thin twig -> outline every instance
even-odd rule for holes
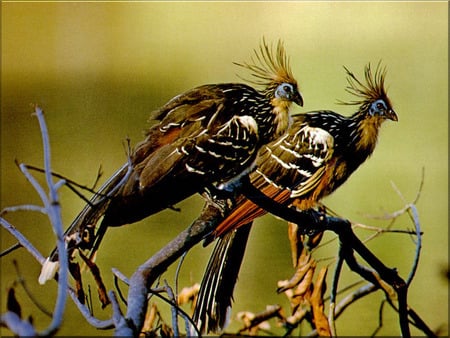
[[[158,289],[151,288],[149,291],[151,294],[162,300],[169,305],[173,307],[177,307],[177,310],[179,314],[180,315],[187,321],[190,323],[190,327],[195,329],[196,334],[197,336],[201,336],[201,334],[196,326],[195,322],[192,319],[186,312],[175,303],[169,299],[161,295],[162,291],[167,293],[166,287],[162,287]]]
[[[416,239],[416,246],[415,255],[412,267],[410,272],[406,281],[407,285],[410,285],[414,277],[417,270],[419,261],[422,244],[422,239],[421,230],[418,213],[417,209],[414,204],[410,205],[409,213],[415,227],[417,241]]]
[[[176,300],[174,293],[172,289],[169,285],[165,279],[164,282],[164,287],[167,294],[171,303],[174,304],[171,306],[172,318],[172,328],[174,337],[179,337],[178,317],[178,313],[177,308],[178,308]]]
[[[43,214],[45,214],[47,213],[46,209],[40,206],[34,205],[20,205],[16,206],[8,206],[1,210],[0,214],[2,217],[6,215],[8,213],[22,211],[30,211],[39,212]]]
[[[179,286],[178,284],[180,271],[186,256],[187,256],[187,252],[188,251],[184,252],[180,258],[179,262],[176,269],[175,276],[175,286],[174,301],[177,305],[178,304],[178,300]],[[175,307],[175,314],[177,317],[177,308],[179,307]],[[178,322],[176,319],[177,325],[177,331],[178,329]],[[174,335],[176,333],[174,328]],[[185,331],[188,332],[190,331]]]
[[[344,260],[342,247],[342,243],[340,242],[339,250],[332,281],[332,286],[330,292],[330,300],[329,311],[328,322],[332,337],[337,337],[336,331],[335,318],[336,314],[335,312],[336,302],[336,298],[338,287],[338,283]]]
[[[96,178],[92,186],[93,187],[88,187],[68,178],[61,174],[54,172],[51,173],[53,177],[61,179],[67,183],[65,185],[79,197],[85,202],[91,206],[90,200],[78,191],[75,187],[89,192],[93,194],[96,194],[95,188],[100,178],[103,174],[101,166],[100,166],[97,173]],[[41,173],[45,173],[44,169],[28,164],[24,164],[27,168]]]
[[[113,321],[115,329],[115,331],[119,333],[123,331],[126,332],[128,331],[128,324],[121,310],[114,292],[110,291],[108,295],[112,305],[113,311]]]
[[[409,208],[411,204],[416,204],[420,197],[424,184],[424,168],[422,168],[422,175],[416,195],[412,203],[407,203],[406,200],[401,192],[395,184],[395,183],[391,182],[392,187],[404,204],[404,207],[398,210],[391,213],[380,216],[378,215],[366,215],[366,217],[373,219],[387,220],[391,219],[393,220],[408,212]]]
[[[0,322],[1,326],[5,326],[9,328],[13,332],[17,335],[21,337],[28,336],[33,337],[37,336],[35,329],[32,324],[27,320],[23,320],[14,312],[9,311],[5,313],[0,316]]]
[[[350,294],[345,297],[336,305],[335,310],[335,318],[337,319],[344,311],[349,305],[353,303],[357,300],[362,298],[367,295],[378,290],[380,288],[379,287],[371,283],[369,283],[362,286]]]
[[[64,239],[61,212],[57,190],[64,184],[64,181],[53,183],[51,172],[51,155],[49,137],[47,127],[42,109],[35,105],[35,114],[37,117],[41,131],[43,146],[45,175],[47,184],[49,191],[49,199],[43,192],[43,190],[31,174],[27,177],[32,184],[39,193],[46,209],[53,229],[56,235],[58,252],[60,261],[60,267],[57,296],[52,321],[46,329],[41,333],[44,335],[53,335],[59,328],[62,321],[67,298],[68,278],[68,259]],[[21,169],[28,172],[22,164]]]
[[[68,292],[68,293],[72,300],[75,304],[80,312],[90,325],[98,329],[110,329],[114,327],[114,324],[113,319],[105,320],[101,320],[94,317],[88,307],[80,302],[78,298],[77,293],[73,289],[69,287]]]
[[[121,300],[125,305],[126,307],[127,303],[126,298],[125,298],[119,285],[119,280],[121,280],[126,284],[128,285],[129,283],[127,278],[123,275],[124,279],[120,278],[118,274],[120,274],[121,275],[123,274],[116,269],[113,269],[114,280],[114,284],[119,296]],[[118,273],[117,275],[116,272]],[[126,278],[126,283],[125,281]]]
[[[350,248],[355,251],[379,274],[381,278],[394,288],[397,293],[399,306],[399,321],[401,330],[403,337],[410,337],[407,309],[407,285],[403,279],[398,275],[396,270],[387,268],[371,251],[367,249],[364,245],[353,232],[350,226],[345,226],[341,220],[336,220],[337,224],[333,228],[340,236],[342,242]],[[367,280],[372,282],[378,284],[369,273],[365,274],[364,270],[361,270],[360,274]]]
[[[395,229],[383,228],[367,225],[360,223],[356,223],[352,222],[352,226],[356,228],[360,228],[366,230],[374,231],[378,234],[385,233],[392,233],[411,234],[416,234],[416,232],[415,231],[400,229]],[[406,211],[410,208],[407,208]]]
[[[2,217],[0,217],[0,223],[3,227],[6,230],[13,236],[18,240],[19,244],[23,247],[42,265],[46,260],[46,259],[32,244],[27,238],[10,223],[5,219]]]
[[[21,164],[20,163],[19,167],[22,173],[33,187],[38,194],[45,207],[45,213],[49,213],[46,207],[49,205],[49,202],[46,194],[44,190],[41,186],[36,180],[30,173],[27,169],[25,165]]]
[[[0,253],[0,258],[7,255],[12,252],[20,248],[22,248],[22,245],[19,243],[15,243],[15,244],[4,250]]]
[[[423,332],[429,337],[434,338],[438,336],[435,332],[433,332],[418,314],[411,308],[408,308],[408,313],[410,317],[413,321],[413,325],[417,328],[421,330]]]
[[[373,337],[374,336],[379,332],[383,325],[383,312],[384,306],[386,302],[386,300],[382,300],[382,301],[380,304],[379,310],[378,313],[378,325],[375,329],[371,336]]]
[[[177,266],[177,268],[175,274],[175,292],[174,296],[175,298],[174,300],[176,304],[178,304],[179,284],[179,275],[184,261],[187,255],[188,251],[184,252],[186,253],[183,253]],[[190,322],[189,320],[185,319],[185,327],[186,333],[189,337],[191,331],[192,331],[191,327]],[[178,307],[175,308],[178,310]]]

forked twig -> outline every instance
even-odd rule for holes
[[[90,199],[86,197],[75,188],[87,191],[93,194],[96,194],[95,188],[98,183],[100,178],[103,174],[101,165],[97,173],[96,178],[94,182],[92,187],[88,187],[85,185],[80,184],[75,181],[68,178],[61,174],[54,172],[50,173],[53,177],[61,179],[65,181],[65,185],[86,203],[91,205]],[[26,164],[22,164],[24,166],[29,170],[33,170],[41,173],[45,173],[45,169],[40,168],[32,165]],[[21,164],[15,162],[20,167]]]
[[[210,204],[190,227],[178,235],[174,240],[144,263],[129,280],[116,271],[114,275],[126,283],[130,283],[126,316],[123,315],[114,292],[108,293],[113,306],[113,316],[111,320],[101,321],[93,317],[88,308],[77,299],[75,291],[68,284],[68,259],[65,247],[58,194],[58,189],[65,185],[83,187],[52,172],[48,134],[42,110],[36,106],[35,113],[39,121],[44,147],[44,172],[49,192],[47,194],[28,170],[36,167],[19,164],[21,171],[38,193],[44,205],[43,207],[28,205],[4,208],[0,215],[0,224],[20,242],[13,247],[24,246],[42,265],[46,260],[22,234],[3,218],[6,213],[21,210],[41,212],[48,215],[56,234],[59,259],[61,264],[58,281],[58,293],[52,321],[46,330],[38,334],[53,335],[60,326],[68,293],[89,323],[98,328],[109,328],[114,326],[116,335],[135,335],[140,332],[147,307],[148,294],[152,293],[172,306],[174,323],[172,329],[177,330],[176,318],[180,314],[196,329],[195,325],[190,318],[176,303],[176,293],[171,295],[167,284],[165,291],[169,293],[170,300],[165,298],[150,288],[154,281],[173,263],[188,250],[203,239],[217,224],[221,219],[223,210],[219,210],[215,205]],[[406,282],[394,270],[387,267],[363,244],[353,232],[351,223],[343,219],[326,216],[321,213],[301,213],[281,206],[264,196],[252,186],[243,182],[242,192],[250,199],[271,213],[297,224],[309,224],[313,226],[303,229],[306,234],[328,230],[335,232],[338,236],[341,246],[332,287],[330,315],[329,320],[331,324],[351,302],[383,286],[377,276],[393,287],[397,293],[399,318],[402,333],[405,337],[409,336],[409,318],[425,332],[431,336],[432,333],[417,314],[407,305],[407,290],[417,270],[421,247],[421,233],[419,217],[415,204],[420,195],[420,188],[415,200],[390,216],[394,219],[407,211],[415,226],[416,252],[414,262]],[[336,304],[337,284],[343,260],[366,280],[371,282]],[[34,332],[34,328],[29,326],[10,312],[2,315],[1,321],[10,327],[14,333]],[[354,256],[356,251],[372,269],[367,268],[359,264]],[[54,177],[62,180],[53,182]],[[129,161],[128,173],[132,166]],[[337,334],[334,329],[331,334]]]
[[[23,164],[19,165],[22,172],[29,182],[35,189],[44,205],[44,209],[36,207],[31,208],[47,214],[56,237],[58,250],[61,263],[57,294],[52,320],[48,327],[39,334],[44,335],[52,335],[58,330],[61,324],[67,298],[68,278],[68,261],[63,234],[63,230],[61,212],[58,195],[58,191],[65,183],[64,179],[53,183],[51,172],[51,155],[48,131],[42,109],[36,105],[34,108],[34,114],[38,120],[41,132],[43,147],[45,175],[48,191],[48,195],[44,189],[30,173]],[[42,256],[27,239],[8,222],[1,216],[0,221],[3,227],[11,233],[19,242],[24,247],[42,264],[46,261]]]

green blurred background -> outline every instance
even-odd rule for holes
[[[40,203],[36,194],[15,166],[14,159],[42,167],[42,149],[38,125],[29,103],[37,103],[44,108],[51,138],[53,169],[82,184],[91,185],[101,164],[107,179],[125,160],[123,142],[128,136],[134,144],[141,140],[148,114],[177,94],[200,84],[238,81],[237,73],[245,75],[231,62],[248,60],[263,37],[272,42],[283,38],[305,101],[304,108],[295,107],[295,113],[318,109],[332,109],[348,116],[354,107],[335,104],[337,99],[348,100],[343,64],[361,76],[365,63],[382,61],[388,67],[387,86],[400,122],[384,124],[376,152],[341,189],[324,202],[346,218],[371,225],[386,226],[389,222],[370,219],[366,215],[382,215],[402,208],[404,204],[390,184],[394,182],[409,203],[415,196],[425,167],[425,182],[418,206],[424,234],[420,265],[409,293],[409,303],[433,329],[441,328],[447,334],[448,316],[448,285],[445,275],[448,259],[448,2],[186,2],[26,3],[2,2],[1,143],[1,207],[27,203]],[[256,222],[235,294],[234,316],[240,310],[261,311],[268,304],[287,304],[284,296],[275,294],[277,280],[291,277],[292,268],[285,223],[267,215]],[[196,196],[180,204],[182,214],[165,211],[139,223],[108,231],[97,260],[109,289],[113,288],[110,266],[116,267],[129,276],[138,265],[182,230],[195,218],[202,206],[201,199]],[[40,267],[23,249],[1,259],[1,312],[5,311],[5,292],[17,277],[11,259],[18,259],[20,269],[34,295],[51,310],[56,283],[40,286],[36,282]],[[338,321],[338,335],[369,335],[378,324],[378,305],[384,296],[378,292],[355,304]],[[373,239],[368,245],[387,265],[397,268],[406,279],[414,254],[414,244],[409,236],[392,234]],[[54,238],[45,216],[23,212],[6,216],[45,254],[53,248]],[[189,253],[181,271],[180,287],[200,281],[210,249],[198,246]],[[112,334],[89,327],[70,301],[61,335],[83,335]],[[83,202],[66,189],[62,193],[63,218],[67,226],[82,206]],[[19,287],[17,293],[26,315],[32,314],[39,329],[48,324],[48,319],[37,310]],[[396,315],[389,309],[385,313],[382,335],[399,335]],[[3,250],[16,242],[2,228],[1,245]],[[332,242],[317,258],[336,255],[337,242]],[[399,228],[412,228],[409,218],[404,216],[394,225]],[[346,271],[341,286],[356,280],[355,275]],[[110,308],[103,311],[96,307],[96,315],[108,319]],[[173,284],[172,268],[165,277]],[[358,232],[363,239],[371,233]],[[274,327],[274,333],[283,332]]]

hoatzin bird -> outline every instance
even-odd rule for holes
[[[370,64],[365,67],[365,84],[359,80],[346,67],[348,85],[346,90],[359,99],[346,104],[359,105],[359,109],[350,118],[331,111],[315,111],[295,116],[293,124],[287,133],[277,140],[261,148],[257,160],[257,169],[250,174],[250,180],[253,185],[266,195],[281,204],[288,206],[294,206],[299,210],[306,210],[316,207],[321,198],[330,194],[346,181],[349,177],[373,152],[376,145],[381,124],[386,120],[398,121],[384,86],[385,70],[378,66],[373,74]],[[194,320],[202,332],[216,332],[224,328],[231,305],[233,291],[244,253],[252,221],[267,212],[241,195],[237,200],[235,206],[221,222],[207,241],[220,237],[212,253],[203,278],[194,314]]]
[[[250,71],[255,80],[251,82],[263,88],[258,90],[246,84],[232,83],[203,85],[176,96],[152,114],[151,119],[160,121],[148,130],[145,140],[136,146],[131,155],[128,163],[118,170],[99,190],[74,221],[65,233],[68,249],[73,252],[75,248],[96,250],[107,227],[133,223],[173,205],[190,196],[210,188],[226,191],[232,191],[240,178],[253,170],[257,153],[261,146],[283,135],[291,123],[290,108],[293,102],[302,106],[303,100],[291,71],[288,58],[281,40],[274,49],[263,40],[259,50],[255,50],[251,63],[236,64]],[[57,267],[57,251],[54,249],[42,270],[40,282],[50,279]]]

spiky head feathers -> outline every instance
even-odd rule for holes
[[[298,87],[297,82],[292,74],[289,62],[289,58],[286,53],[284,46],[281,40],[279,40],[275,49],[267,44],[264,38],[259,48],[254,50],[254,55],[251,59],[251,63],[234,63],[237,65],[250,71],[254,79],[243,79],[249,82],[264,87],[264,92],[273,96],[278,92],[282,95],[284,90],[290,90],[294,93],[298,94]],[[284,87],[286,88],[279,87],[287,83],[292,88]],[[287,95],[286,99],[290,99],[290,95]],[[298,97],[294,101],[299,100]]]
[[[235,64],[251,71],[251,74],[255,79],[248,81],[257,85],[268,86],[274,83],[280,84],[285,83],[298,84],[293,76],[290,68],[289,59],[287,55],[283,44],[280,39],[275,50],[267,44],[264,38],[259,48],[254,50],[254,55],[251,59],[251,63],[239,63],[235,62]]]
[[[365,84],[360,81],[349,69],[344,66],[344,68],[347,74],[347,78],[348,86],[346,87],[346,91],[355,96],[361,99],[347,102],[339,102],[343,104],[368,106],[374,102],[381,99],[391,106],[384,85],[386,73],[386,69],[381,67],[380,62],[376,68],[375,73],[372,72],[371,64],[369,63],[365,68],[364,74],[365,76]]]

